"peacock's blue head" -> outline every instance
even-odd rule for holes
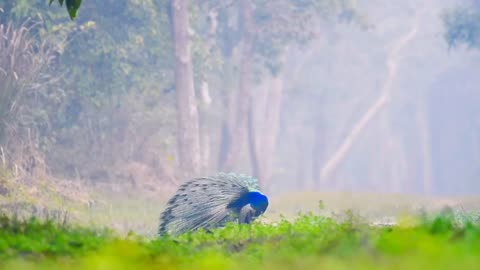
[[[244,194],[234,201],[228,205],[228,208],[238,209],[236,210],[238,211],[245,206],[249,204],[251,205],[251,207],[256,211],[255,215],[258,216],[264,213],[266,210],[268,206],[268,197],[263,194],[257,191],[251,191],[253,192],[248,192]]]
[[[267,196],[259,192],[249,192],[248,195],[248,201],[251,206],[255,209],[258,215],[259,215],[265,212],[269,204]]]

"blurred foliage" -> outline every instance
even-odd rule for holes
[[[281,56],[286,53],[287,48],[296,45],[304,47],[312,40],[320,35],[322,30],[317,27],[321,21],[327,21],[331,23],[347,23],[352,22],[360,24],[363,18],[355,9],[355,1],[345,0],[282,0],[280,1],[255,1],[253,13],[254,35],[254,56],[256,65],[256,80],[260,79],[262,72],[267,71],[275,75],[281,67]],[[202,6],[205,13],[212,15],[217,19],[216,32],[216,44],[226,60],[235,57],[234,50],[242,44],[243,26],[240,14],[240,4],[236,2],[212,1],[205,2]]]
[[[443,15],[443,19],[446,30],[445,35],[445,39],[450,47],[455,47],[459,45],[464,44],[471,48],[480,48],[480,3],[474,2],[470,7],[463,6],[459,6],[447,11]]]
[[[276,224],[257,224],[247,225],[229,224],[224,228],[217,229],[210,233],[201,231],[185,234],[177,238],[150,239],[131,233],[125,236],[119,236],[109,231],[90,229],[61,224],[54,220],[40,221],[33,219],[23,221],[4,217],[0,218],[0,248],[1,266],[6,269],[53,269],[231,269],[294,269],[307,267],[333,269],[385,269],[394,267],[400,269],[479,269],[478,255],[480,243],[480,228],[477,222],[461,224],[451,215],[443,214],[420,218],[416,224],[407,226],[403,225],[380,227],[374,227],[362,222],[362,218],[347,213],[347,217],[342,221],[307,214],[300,216],[293,222],[282,221]]]
[[[91,229],[69,226],[58,219],[48,218],[45,220],[40,220],[36,218],[32,218],[25,220],[3,215],[0,218],[0,257],[6,258],[20,256],[29,256],[54,255],[58,256],[79,255],[85,254],[85,252],[90,252],[98,248],[105,243],[109,236],[109,232],[104,230],[100,231],[96,231]]]
[[[26,19],[20,23],[9,22],[0,26],[0,35],[9,42],[1,42],[0,49],[0,120],[0,140],[2,160],[2,166],[9,167],[14,163],[19,164],[20,170],[33,171],[32,163],[38,163],[42,168],[40,156],[43,154],[38,153],[39,139],[49,127],[49,112],[61,103],[63,91],[57,87],[62,75],[55,74],[55,58],[64,43],[55,41],[38,29],[40,24],[38,21]]]
[[[55,5],[56,1],[0,1],[4,16],[0,16],[0,22],[18,25],[31,18],[40,23],[31,31],[39,40],[50,40],[57,45],[54,64],[49,75],[58,77],[58,84],[35,104],[27,127],[34,131],[35,137],[36,159],[44,161],[51,173],[65,178],[85,178],[95,181],[118,179],[128,180],[132,177],[124,162],[141,161],[161,174],[153,177],[164,179],[169,177],[166,167],[172,167],[169,160],[174,159],[174,138],[175,112],[173,70],[173,51],[169,21],[168,0],[120,0],[90,1],[81,3],[82,14],[72,21],[65,13],[61,4],[66,5],[71,17],[75,17],[80,1],[60,1]],[[291,44],[306,44],[315,37],[314,26],[318,21],[354,17],[352,0],[285,0],[276,2],[266,1],[257,1],[254,16],[255,23],[259,30],[255,44],[256,72],[257,80],[265,71],[275,73],[280,67],[280,57]],[[190,5],[191,32],[195,82],[197,86],[208,81],[211,96],[223,98],[229,95],[233,79],[237,76],[238,58],[233,53],[241,42],[241,26],[238,3],[212,0]],[[201,111],[210,119],[203,124],[210,130],[217,128],[215,119],[224,117],[226,110],[215,98],[211,109]]]
[[[156,116],[154,125],[163,126],[164,121],[169,128],[173,122],[168,118],[174,109],[170,95],[163,94],[173,86],[172,74],[172,50],[165,1],[126,1],[87,2],[82,4],[83,15],[73,22],[52,5],[50,10],[44,1],[0,1],[3,12],[7,16],[1,16],[2,22],[11,22],[17,26],[29,17],[41,23],[32,30],[39,40],[56,39],[58,49],[55,61],[55,72],[61,82],[59,86],[52,89],[52,94],[37,104],[39,108],[33,113],[40,116],[41,122],[34,120],[35,130],[39,135],[37,146],[45,155],[52,171],[66,177],[87,177],[96,178],[91,174],[104,175],[103,168],[110,166],[121,158],[131,157],[136,150],[133,146],[122,149],[114,146],[131,131],[135,133],[141,142],[152,133],[152,125],[145,126],[145,122],[137,123],[139,119],[147,121],[149,112]],[[163,134],[165,140],[160,143],[168,143],[170,134]],[[143,133],[135,129],[138,123],[143,129]],[[145,112],[140,117],[136,112]],[[159,115],[167,116],[159,120]]]
[[[62,7],[65,1],[65,6],[68,12],[70,17],[72,20],[76,18],[78,9],[79,9],[81,4],[82,0],[58,0],[59,5]],[[50,5],[56,0],[49,0],[49,5]]]

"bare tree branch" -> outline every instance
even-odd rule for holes
[[[417,35],[419,24],[419,15],[417,13],[410,31],[404,35],[395,43],[396,45],[391,49],[387,59],[387,63],[388,72],[387,77],[382,87],[381,94],[368,110],[364,114],[360,119],[353,127],[340,146],[328,160],[322,168],[320,176],[323,182],[327,180],[347,155],[360,134],[371,120],[380,112],[389,101],[391,94],[392,85],[397,76],[397,71],[402,49],[406,47]]]

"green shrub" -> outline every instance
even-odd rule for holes
[[[307,268],[332,269],[480,269],[480,261],[478,257],[480,249],[480,226],[472,222],[459,223],[453,214],[443,213],[430,218],[424,218],[414,226],[372,227],[353,215],[341,222],[328,218],[311,215],[300,216],[293,222],[282,221],[275,224],[261,224],[245,225],[229,224],[225,227],[208,232],[202,231],[185,234],[175,238],[167,237],[149,239],[132,233],[126,236],[120,236],[108,231],[63,225],[56,222],[33,219],[23,221],[4,217],[0,218],[0,255],[4,269],[187,269],[303,269]]]

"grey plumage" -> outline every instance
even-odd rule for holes
[[[245,175],[230,173],[220,173],[214,176],[192,179],[181,185],[175,194],[167,203],[166,209],[162,213],[160,218],[159,235],[177,235],[202,228],[206,230],[223,226],[228,222],[249,223],[262,214],[263,214],[268,206],[268,198],[260,192],[258,182],[255,178]]]

